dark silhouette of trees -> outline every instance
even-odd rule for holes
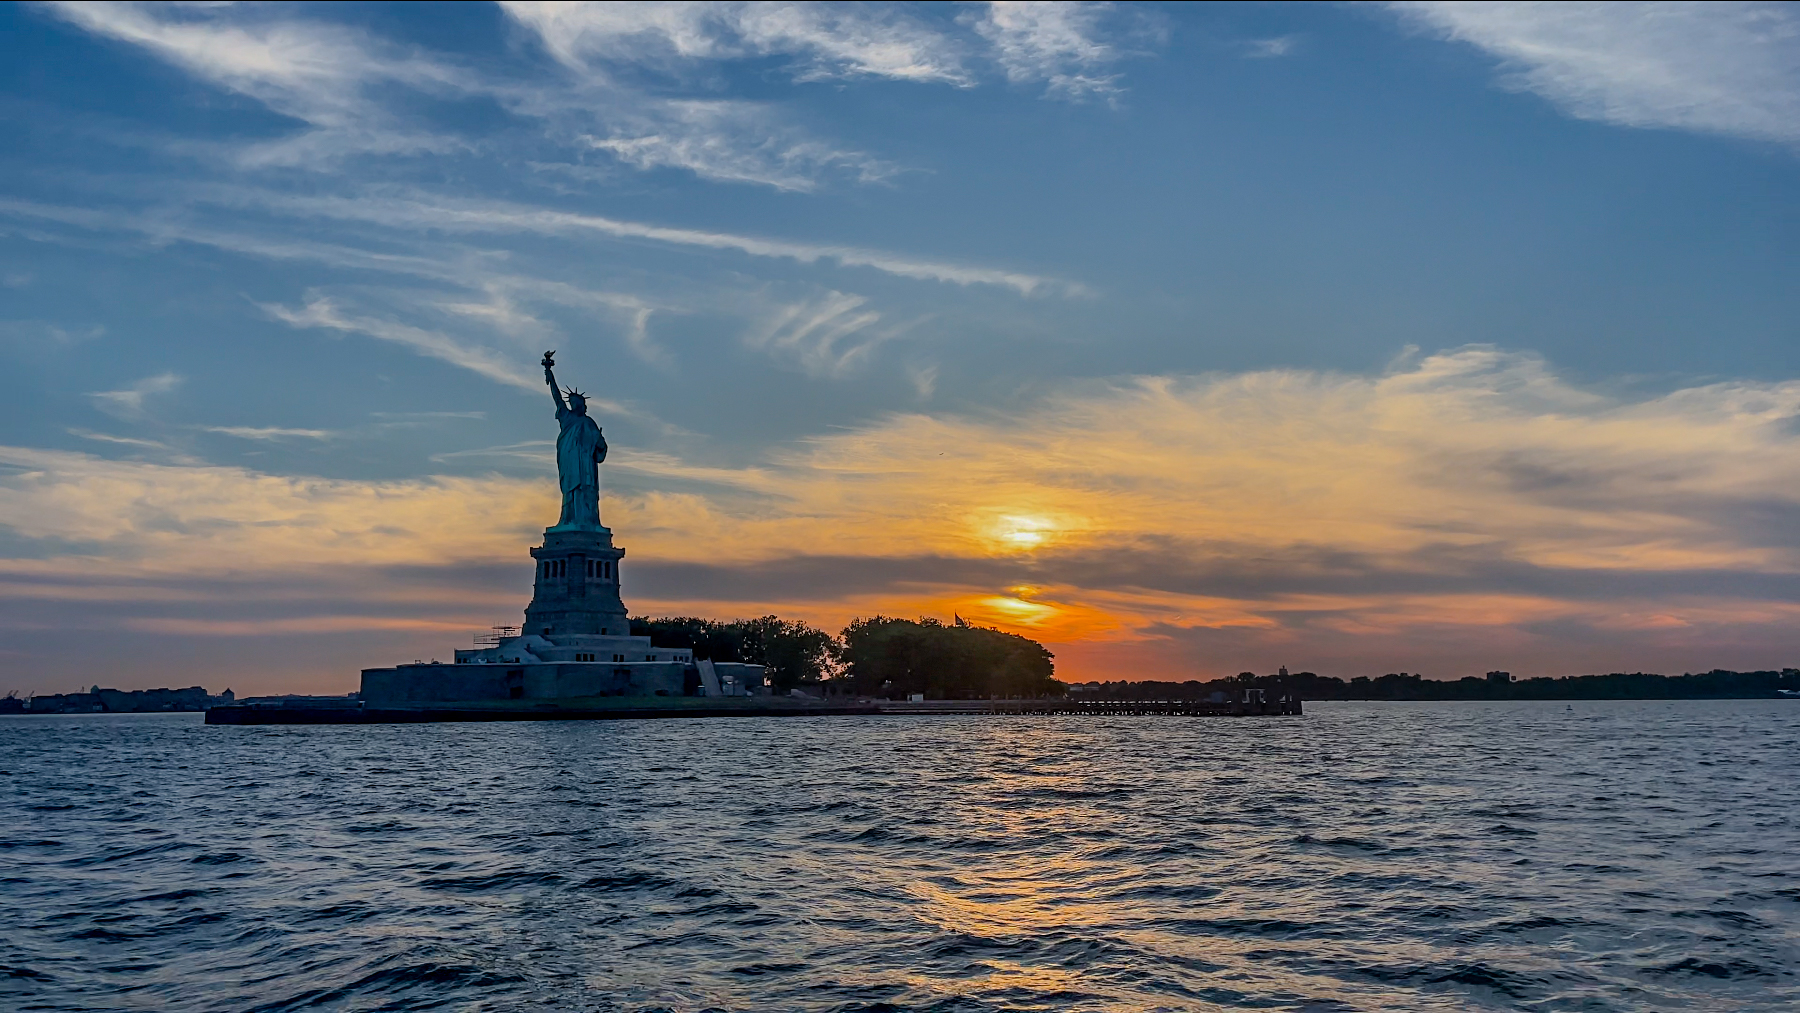
[[[632,617],[631,634],[650,637],[656,647],[692,648],[696,659],[765,665],[772,685],[783,693],[802,683],[815,683],[834,672],[838,649],[836,640],[828,633],[797,621],[787,621],[771,615],[753,619],[723,622],[695,617]]]
[[[961,699],[1061,695],[1067,687],[1053,679],[1053,654],[1026,637],[963,623],[946,625],[934,619],[909,620],[878,616],[855,619],[843,632],[842,657],[853,691],[859,695],[901,697],[920,692],[933,699]]]
[[[972,626],[960,620],[950,626],[929,617],[915,621],[878,616],[852,621],[839,639],[803,623],[772,616],[724,622],[696,617],[632,617],[631,634],[650,637],[655,647],[692,648],[695,658],[766,665],[772,685],[779,691],[822,683],[831,692],[896,698],[919,692],[934,700],[1062,695],[1067,687],[1054,679],[1053,655],[1034,640],[1000,631]]]
[[[798,621],[786,621],[770,614],[756,619],[729,624],[743,632],[739,656],[744,662],[766,666],[775,689],[785,692],[802,683],[816,683],[833,672],[838,657],[838,642],[829,634]]]

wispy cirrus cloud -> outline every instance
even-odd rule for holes
[[[873,348],[896,333],[895,327],[880,327],[881,313],[867,308],[866,298],[833,290],[816,299],[787,304],[772,311],[767,319],[745,336],[748,346],[794,362],[810,375],[830,377],[844,374],[867,356]]]
[[[678,168],[713,181],[763,184],[779,190],[805,192],[816,189],[822,178],[840,170],[863,182],[883,181],[900,171],[894,164],[859,151],[849,150],[823,142],[787,123],[766,104],[720,98],[648,101],[636,113],[624,117],[604,136],[585,134],[580,139],[587,145],[637,169]]]
[[[1249,40],[1244,46],[1245,54],[1251,58],[1266,59],[1286,56],[1293,52],[1299,41],[1297,36],[1291,35]]]
[[[102,433],[80,427],[68,427],[66,431],[79,438],[104,443],[163,451],[171,450],[164,442],[136,437],[124,437],[112,434]]]
[[[1116,92],[1116,75],[1100,72],[1120,56],[1099,26],[1107,4],[998,4],[963,27],[953,20],[924,18],[905,5],[746,3],[501,3],[510,20],[531,34],[567,73],[562,81],[490,78],[455,60],[283,7],[62,1],[47,5],[58,17],[89,32],[135,46],[207,82],[304,124],[297,133],[235,142],[231,157],[240,168],[332,168],[350,156],[465,156],[479,144],[448,125],[422,122],[403,96],[496,103],[578,165],[582,151],[606,153],[624,167],[685,170],[705,179],[805,192],[838,175],[865,183],[890,178],[899,168],[886,159],[812,136],[775,103],[722,97],[711,84],[709,68],[736,60],[780,58],[793,82],[866,79],[972,87],[981,79],[970,61],[993,60],[1010,81],[1043,81],[1049,94],[1071,98]],[[661,74],[662,86],[647,89],[636,79],[645,73]]]
[[[257,304],[266,314],[295,328],[318,329],[359,334],[404,346],[425,356],[443,361],[517,389],[538,393],[545,391],[542,377],[523,371],[523,363],[535,361],[536,353],[517,341],[512,349],[498,349],[475,344],[444,331],[416,326],[401,320],[346,309],[328,294],[310,290],[298,308],[277,304]],[[611,398],[589,395],[589,408],[600,413],[651,420],[651,416]],[[629,341],[635,333],[646,358],[657,358],[657,352],[642,335],[649,309],[639,306],[634,328],[627,335]],[[543,335],[533,328],[526,339]],[[458,304],[449,305],[450,312],[457,312]]]
[[[504,445],[443,452],[432,455],[431,460],[438,463],[465,460],[477,460],[493,462],[524,463],[534,468],[553,472],[556,468],[555,441],[534,440]]]
[[[650,65],[678,74],[688,62],[774,55],[790,59],[789,73],[802,80],[859,76],[968,85],[974,80],[965,68],[962,47],[952,37],[914,17],[905,7],[890,5],[677,2],[620,4],[603,2],[552,3],[502,0],[501,6],[515,21],[532,31],[550,53],[567,66],[588,73],[602,72],[608,64]]]
[[[669,226],[532,205],[414,193],[407,196],[369,195],[304,196],[242,187],[206,189],[188,197],[193,204],[227,208],[257,208],[292,218],[334,219],[418,232],[437,231],[471,234],[521,234],[600,237],[649,241],[672,246],[737,252],[752,257],[868,268],[897,277],[965,286],[994,286],[1030,296],[1040,294],[1087,295],[1090,290],[1079,282],[1003,268],[924,258],[887,250]],[[164,214],[53,205],[30,201],[0,200],[0,214],[54,221],[85,229],[133,231],[159,241],[196,242],[255,256],[309,261],[362,270],[375,270],[475,283],[470,267],[446,259],[201,225]]]
[[[800,193],[818,188],[825,179],[845,176],[866,183],[893,177],[899,167],[882,158],[815,137],[773,103],[721,97],[709,86],[714,66],[747,59],[784,58],[788,76],[795,81],[864,78],[970,86],[975,80],[964,68],[961,42],[916,18],[901,6],[762,3],[568,3],[502,2],[502,9],[570,73],[578,90],[607,97],[594,129],[573,131],[578,142],[638,170],[677,169],[717,182],[758,184]],[[540,95],[521,104],[552,122],[580,121],[565,101]],[[627,83],[646,72],[660,77],[659,95]]]
[[[182,378],[175,373],[166,371],[136,381],[118,390],[90,392],[89,396],[101,410],[124,419],[138,419],[144,416],[146,399],[151,396],[169,393],[180,385]]]
[[[406,154],[451,150],[459,145],[451,137],[421,129],[389,111],[378,92],[395,86],[435,94],[466,94],[478,88],[472,78],[447,63],[398,49],[345,26],[322,21],[284,17],[282,11],[221,5],[164,5],[124,2],[52,2],[47,8],[88,31],[139,47],[211,83],[256,100],[273,111],[306,124],[304,132],[277,140],[253,142],[239,149],[237,158],[246,167],[293,165],[326,166],[349,154]]]
[[[278,441],[290,439],[305,439],[322,441],[331,439],[340,434],[330,430],[298,428],[234,426],[201,426],[202,431],[231,436],[236,438],[257,441]]]
[[[986,285],[1010,289],[1026,296],[1040,293],[1085,294],[1087,290],[1078,283],[1006,269],[919,258],[893,252],[846,245],[768,238],[720,231],[675,227],[529,205],[427,197],[307,197],[242,193],[238,198],[290,214],[359,221],[394,227],[476,233],[527,233],[549,235],[591,235],[713,250],[733,251],[755,257],[789,260],[806,264],[832,262],[849,267],[865,267],[898,277],[967,286]]]
[[[543,385],[521,371],[518,365],[519,356],[510,356],[490,349],[466,345],[443,333],[388,319],[348,313],[329,297],[313,291],[300,307],[289,307],[278,304],[258,304],[270,316],[297,328],[315,328],[358,333],[405,346],[427,356],[445,361],[508,385],[535,392]]]
[[[1101,21],[1114,7],[1108,3],[1064,3],[1053,0],[998,0],[989,4],[983,15],[973,20],[974,30],[992,46],[994,56],[1010,82],[1044,83],[1047,95],[1076,100],[1092,96],[1110,96],[1119,93],[1118,74],[1106,72],[1123,56],[1101,30]]]
[[[266,313],[292,326],[361,334],[398,344],[521,389],[538,385],[518,367],[528,353],[564,342],[565,330],[548,311],[558,308],[610,320],[625,348],[642,361],[667,366],[678,361],[674,351],[658,343],[651,330],[654,316],[706,310],[744,318],[747,343],[818,377],[841,377],[882,343],[908,332],[919,317],[887,323],[866,297],[833,291],[821,301],[790,301],[772,310],[760,286],[658,297],[555,280],[532,271],[525,256],[498,258],[490,252],[445,241],[445,235],[554,237],[607,245],[643,241],[809,264],[834,261],[899,277],[973,287],[999,287],[1022,295],[1086,293],[1080,284],[998,268],[915,259],[892,252],[661,226],[528,205],[455,199],[413,192],[406,196],[300,196],[249,187],[197,189],[180,215],[157,209],[56,206],[0,200],[0,214],[51,221],[90,231],[135,233],[156,244],[188,242],[252,256],[420,280],[427,285],[360,285],[352,291],[313,286],[298,305],[259,302]],[[352,247],[349,241],[369,241],[365,227],[349,229],[342,244],[312,239],[319,221],[374,228],[377,249]],[[607,409],[634,415],[615,403]],[[240,231],[254,219],[256,231]],[[234,226],[206,224],[229,219]]]
[[[757,58],[783,58],[788,76],[796,81],[874,79],[973,88],[984,78],[981,67],[996,66],[1010,82],[1044,83],[1048,96],[1072,99],[1119,93],[1118,74],[1106,71],[1123,56],[1103,24],[1114,10],[1109,3],[992,3],[980,13],[953,19],[921,17],[922,8],[897,4],[709,3],[678,2],[641,4],[502,2],[508,14],[589,87],[619,92],[626,77],[649,70],[675,85],[709,80],[711,66]],[[787,190],[811,190],[831,174],[848,172],[864,183],[892,177],[900,168],[882,158],[811,138],[765,105],[691,96],[687,99],[642,101],[588,143],[639,169],[679,168],[716,181],[759,183]]]
[[[441,55],[405,47],[343,25],[273,7],[64,2],[49,5],[62,19],[96,34],[134,45],[212,85],[243,96],[305,126],[284,136],[235,142],[228,150],[238,168],[332,168],[351,156],[438,156],[471,154],[478,143],[448,125],[426,123],[408,105],[405,94],[495,103],[574,159],[583,151],[607,151],[623,164],[642,169],[674,167],[717,181],[753,183],[791,190],[812,190],[823,176],[843,170],[864,181],[886,178],[894,168],[881,159],[816,140],[766,104],[708,96],[681,100],[652,95],[595,71],[576,83],[488,78]],[[775,22],[796,21],[795,32],[819,18],[751,11],[738,20],[765,27],[749,36],[768,46],[782,43]],[[551,14],[557,25],[592,17],[574,9]],[[863,20],[847,13],[834,19],[851,32]],[[822,27],[812,37],[812,49],[833,39]],[[584,48],[606,33],[578,32]],[[201,146],[211,156],[222,146],[216,142]],[[881,47],[865,39],[871,60]],[[714,59],[729,55],[723,46],[711,49]],[[619,21],[601,11],[598,22]],[[642,32],[624,33],[641,42]]]
[[[1758,2],[1518,2],[1514,3],[1400,2],[1387,5],[1410,23],[1444,37],[1476,46],[1502,60],[1504,85],[1543,96],[1572,116],[1626,126],[1693,130],[1788,143],[1800,142],[1800,14],[1791,4]]]

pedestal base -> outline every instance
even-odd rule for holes
[[[577,635],[629,636],[627,612],[620,597],[618,564],[625,551],[613,545],[611,531],[603,526],[591,530],[584,527],[560,526],[547,529],[543,546],[530,550],[538,565],[533,599],[526,611],[525,633],[544,636]]]

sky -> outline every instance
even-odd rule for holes
[[[626,551],[621,588],[633,614],[784,615],[835,630],[857,615],[961,617],[1042,640],[1065,680],[1205,678],[1284,667],[1346,677],[1404,671],[1439,677],[1780,668],[1800,659],[1800,5],[1749,3],[1038,4],[243,4],[23,3],[0,13],[0,693],[195,685],[246,693],[353,691],[361,668],[449,656],[479,629],[519,622],[534,572],[527,550],[557,517],[553,408],[537,360],[555,348],[559,380],[585,390],[610,443],[601,515]]]

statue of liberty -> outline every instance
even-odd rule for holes
[[[555,527],[559,529],[594,530],[600,528],[598,464],[606,459],[607,445],[599,425],[587,414],[587,396],[571,387],[566,393],[558,387],[553,371],[554,351],[546,351],[542,361],[546,379],[556,405],[556,416],[561,428],[556,444],[557,467],[562,497],[561,517]]]

